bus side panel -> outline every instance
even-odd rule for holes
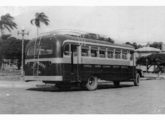
[[[76,82],[80,80],[81,80],[81,73],[82,69],[81,71],[82,66],[81,68],[82,65],[78,64],[80,65],[74,64],[73,65],[69,63],[65,63],[64,65],[63,63],[63,80],[66,82]]]
[[[83,81],[87,81],[88,78],[91,74],[92,76],[93,66],[94,65],[86,64],[81,64],[80,71],[79,76],[80,74],[80,80]]]
[[[81,74],[80,72],[82,80],[83,81],[87,81],[90,76],[98,76],[96,77],[101,78],[101,65],[89,64],[84,64],[83,66],[82,64]]]
[[[129,69],[129,79],[133,80],[134,79],[136,78],[136,67],[134,66],[130,66]]]
[[[77,66],[77,64],[74,64],[72,69],[72,65],[68,63],[67,64],[63,64],[63,78],[65,82],[74,82],[83,81],[87,81],[88,77],[92,74],[95,73],[92,68],[93,67],[92,65],[88,65],[80,64]],[[73,72],[72,70],[73,68]]]
[[[86,81],[87,80],[89,76],[93,75],[98,77],[99,78],[103,80],[112,81],[125,81],[125,80],[129,81],[129,77],[132,78],[132,73],[131,75],[128,69],[129,67],[127,66],[123,68],[120,67],[122,66],[104,65],[93,65],[87,64],[82,66],[84,67],[81,70],[80,74],[83,81]]]
[[[63,80],[66,81],[71,81],[72,79],[71,65],[71,64],[64,63],[63,66]]]
[[[115,80],[115,72],[116,74],[115,70],[114,70],[112,65],[102,65],[102,70],[101,75],[102,73],[101,78],[101,79],[111,81]]]
[[[135,73],[134,71],[135,67],[131,66],[126,66],[108,65],[99,65],[83,64],[79,64],[77,67],[77,64],[74,64],[74,70],[72,74],[71,69],[71,64],[63,64],[63,75],[64,81],[72,82],[76,82],[80,80],[81,81],[87,81],[89,76],[94,75],[103,80],[112,81],[130,81],[134,79],[135,77]]]
[[[77,64],[74,64],[73,73],[71,69],[72,69],[71,66],[72,68],[71,64],[64,64],[63,67],[63,75],[64,81],[73,82],[83,81],[87,81],[89,79],[87,78],[93,75],[98,77],[101,78],[101,65],[97,65],[85,64],[79,64],[77,67]]]
[[[121,70],[120,66],[114,65],[116,66],[112,65],[103,65],[102,68],[102,73],[101,71],[102,75],[102,78],[101,79],[109,81],[118,81],[122,80],[121,71]]]
[[[121,66],[121,72],[122,80],[125,81],[130,81],[130,78],[132,78],[132,71],[130,70],[130,66]]]
[[[100,77],[101,76],[100,78],[103,80],[112,81],[132,81],[130,80],[134,79],[135,75],[134,69],[136,68],[132,66],[126,66],[110,65],[102,65],[101,70],[100,74],[101,73]]]
[[[49,61],[41,61],[38,63],[34,62],[30,62],[26,64],[25,65],[25,69],[24,67],[25,71],[25,75],[30,76],[37,75],[37,71],[38,72],[38,76],[61,76],[62,74],[62,64],[60,63],[61,64],[57,63],[52,63]]]

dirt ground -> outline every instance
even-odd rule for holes
[[[55,88],[48,86],[42,87],[43,83],[39,82],[29,82],[27,83],[21,80],[18,75],[11,75],[7,76],[1,76],[0,83],[0,114],[165,114],[165,93],[164,95],[165,88],[165,79],[142,79],[138,87],[133,86],[133,82],[127,83],[122,83],[119,88],[115,88],[112,83],[101,83],[96,91],[88,91],[80,89],[75,87],[68,91],[61,91]],[[37,88],[36,85],[40,85]]]

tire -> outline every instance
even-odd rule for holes
[[[88,78],[88,80],[85,85],[85,88],[90,91],[95,90],[97,89],[98,85],[98,81],[97,77],[91,76]]]
[[[114,81],[113,83],[115,87],[119,87],[120,86],[120,82],[118,81]]]
[[[136,78],[134,80],[134,86],[139,86],[140,78],[140,77],[139,73],[136,73]]]

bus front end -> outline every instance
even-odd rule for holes
[[[31,81],[41,81],[46,83],[50,83],[59,82],[63,81],[62,70],[62,63],[61,50],[61,46],[59,41],[55,40],[55,38],[53,37],[41,37],[43,38],[39,38],[30,42],[29,43],[26,47],[26,56],[24,69],[25,73],[24,79],[26,82]]]

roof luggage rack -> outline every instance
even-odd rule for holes
[[[97,33],[86,32],[78,30],[64,29],[58,29],[56,30],[44,33],[42,33],[38,36],[51,35],[61,35],[59,34],[64,35],[68,35],[76,37],[84,38],[98,40],[108,41],[112,43],[113,40],[111,38],[106,36],[107,35],[95,34]]]

